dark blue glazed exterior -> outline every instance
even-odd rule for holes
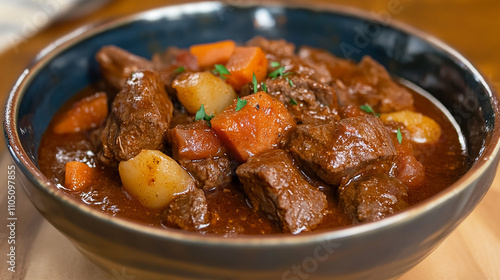
[[[305,8],[277,6],[227,6],[214,1],[163,8],[76,31],[45,49],[22,76],[10,94],[6,109],[4,131],[10,152],[24,176],[23,185],[33,203],[50,222],[70,239],[81,252],[108,272],[126,267],[128,274],[147,279],[167,277],[185,279],[380,279],[397,277],[413,267],[435,248],[476,206],[490,186],[498,164],[499,110],[496,98],[492,90],[473,66],[453,50],[431,37],[397,23],[390,24],[372,19],[361,12],[344,7],[318,6]],[[450,112],[463,131],[469,155],[470,170],[459,181],[431,199],[404,212],[381,221],[330,232],[321,232],[295,236],[274,236],[230,238],[204,236],[172,230],[152,228],[108,216],[77,203],[56,189],[37,169],[37,151],[42,135],[56,111],[77,92],[98,79],[99,71],[94,56],[103,45],[113,44],[148,58],[154,53],[170,46],[186,47],[193,44],[228,39],[242,43],[256,35],[289,40],[297,45],[308,45],[327,49],[337,55],[359,61],[363,55],[369,55],[387,67],[391,74],[414,83],[437,98]]]

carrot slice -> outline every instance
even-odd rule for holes
[[[57,134],[62,134],[76,132],[89,129],[94,128],[102,124],[106,119],[108,115],[108,108],[107,97],[105,93],[100,92],[88,97],[84,98],[76,103],[75,103],[73,107],[61,115],[57,120],[52,130]]]
[[[229,59],[233,53],[235,49],[235,42],[231,40],[222,41],[211,43],[194,45],[190,47],[190,53],[197,57],[199,66],[202,67],[206,67],[211,66],[215,64],[225,64]]]
[[[83,190],[91,185],[94,177],[95,170],[84,163],[76,161],[71,161],[66,164],[65,169],[65,187],[70,190],[75,191]]]
[[[253,81],[252,80],[254,73],[258,81],[262,81],[267,75],[267,59],[264,53],[260,47],[237,47],[227,63],[226,67],[230,73],[227,77],[227,83],[233,86],[234,89],[238,91],[246,84]]]
[[[245,162],[252,156],[263,151],[276,148],[280,140],[291,130],[296,126],[295,122],[283,104],[270,96],[264,92],[258,92],[234,101],[233,104],[217,115],[211,121],[211,125],[218,137],[234,158],[241,163]]]

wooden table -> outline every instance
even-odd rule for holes
[[[398,12],[389,13],[392,20],[400,20],[434,35],[454,47],[472,61],[496,87],[500,89],[500,37],[497,32],[500,28],[500,1],[492,0],[371,0],[314,0],[314,2],[328,2],[353,6],[377,13],[386,13],[391,10],[390,4],[400,4]],[[437,250],[402,278],[406,280],[413,279],[500,279],[500,224],[498,220],[500,213],[500,174],[495,180],[491,189],[477,208],[442,244]],[[179,0],[169,1],[154,0],[150,1],[116,0],[111,2],[98,11],[89,15],[50,26],[17,46],[13,47],[0,55],[0,97],[3,101],[11,87],[24,68],[42,48],[59,37],[82,25],[100,20],[129,14],[173,3],[187,2]],[[46,222],[42,226],[33,247],[46,252],[31,257],[30,262],[23,265],[17,277],[0,271],[0,275],[8,275],[9,279],[18,279],[21,275],[27,279],[40,279],[44,274],[53,279],[96,279],[102,276],[95,268],[72,248],[66,240],[45,244],[39,243],[54,241],[55,236],[61,235]],[[0,144],[0,152],[5,153],[5,146]],[[29,240],[30,236],[24,236],[23,240]],[[18,234],[33,234],[26,231]]]

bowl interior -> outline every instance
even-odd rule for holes
[[[25,150],[33,163],[37,164],[37,151],[42,135],[56,111],[73,95],[99,78],[98,66],[94,56],[102,46],[112,44],[147,58],[169,46],[187,47],[193,44],[228,39],[242,43],[257,35],[273,38],[283,38],[298,45],[308,45],[326,49],[338,56],[358,61],[365,55],[370,55],[386,67],[392,75],[405,79],[419,86],[433,95],[449,110],[465,134],[466,145],[469,153],[469,165],[473,164],[483,151],[488,134],[493,128],[494,106],[491,102],[491,93],[477,74],[459,57],[450,56],[445,47],[441,48],[418,37],[376,20],[368,20],[343,12],[317,11],[278,6],[244,7],[225,6],[219,3],[198,3],[156,10],[145,14],[132,21],[127,19],[98,27],[95,35],[90,31],[83,31],[84,35],[63,44],[65,49],[59,54],[52,54],[36,63],[41,64],[25,92],[19,106],[19,121],[18,132]]]
[[[257,35],[273,38],[283,38],[298,45],[307,45],[326,49],[338,56],[358,61],[365,55],[370,55],[386,67],[391,74],[417,85],[437,98],[449,111],[464,133],[469,165],[473,165],[484,151],[493,134],[497,103],[492,91],[473,67],[457,53],[431,38],[421,36],[410,28],[367,19],[346,9],[338,9],[331,11],[278,6],[229,6],[214,2],[206,2],[163,8],[90,28],[78,30],[47,48],[32,66],[29,78],[22,81],[21,90],[17,95],[17,131],[24,150],[33,164],[37,165],[38,149],[41,138],[50,121],[59,108],[75,94],[90,84],[98,80],[100,75],[95,55],[102,46],[113,44],[147,58],[169,46],[187,47],[193,44],[228,39],[242,43]]]

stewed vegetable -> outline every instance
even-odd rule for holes
[[[229,40],[194,45],[187,49],[172,47],[148,60],[113,46],[105,46],[96,54],[101,70],[104,83],[99,82],[82,92],[55,116],[40,145],[39,162],[41,170],[66,193],[106,213],[152,225],[227,236],[246,234],[298,233],[317,230],[331,229],[383,219],[427,198],[447,187],[465,172],[465,151],[451,121],[428,100],[394,81],[386,70],[369,56],[357,63],[338,58],[326,51],[305,46],[296,51],[293,44],[284,40],[273,40],[257,37],[241,45]]]

